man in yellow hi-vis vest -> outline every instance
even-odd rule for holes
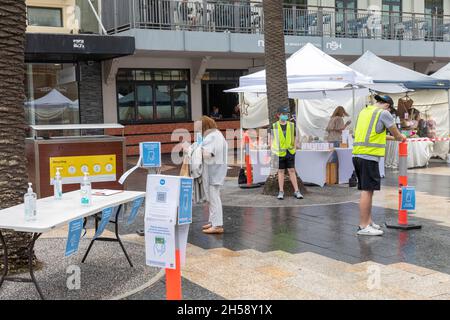
[[[360,222],[357,233],[358,235],[379,236],[383,234],[381,227],[373,222],[371,217],[372,201],[374,190],[380,190],[381,181],[379,169],[379,159],[385,156],[386,140],[390,140],[405,141],[406,137],[402,135],[396,126],[395,121],[393,117],[388,110],[393,106],[393,100],[388,96],[382,96],[376,95],[375,99],[378,103],[366,107],[359,113],[355,131],[355,137],[353,145],[353,162],[358,181],[358,189],[362,191],[360,199]],[[386,135],[387,128],[394,137]]]
[[[275,122],[272,127],[272,132],[271,136],[272,140],[271,150],[275,157],[275,163],[278,164],[278,176],[279,192],[277,197],[280,201],[284,199],[284,188],[285,170],[287,169],[289,174],[290,180],[294,188],[294,197],[298,199],[303,199],[303,196],[299,190],[295,168],[296,138],[296,127],[294,123],[289,121],[290,108],[287,106],[281,106],[278,110],[279,121]]]

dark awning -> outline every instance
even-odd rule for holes
[[[25,58],[26,62],[65,62],[88,61],[101,61],[134,54],[135,48],[135,41],[134,37],[122,36],[112,36],[90,35],[85,34],[79,35],[59,34],[26,33]]]

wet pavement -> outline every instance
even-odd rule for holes
[[[228,199],[224,211],[224,223],[225,233],[221,235],[206,235],[201,232],[201,227],[208,219],[207,206],[195,205],[188,243],[187,263],[183,271],[186,283],[185,299],[201,297],[212,299],[278,299],[328,299],[332,298],[443,299],[450,298],[450,165],[432,163],[429,168],[409,170],[409,184],[417,187],[417,211],[409,215],[410,222],[421,224],[422,230],[401,231],[383,228],[386,233],[381,237],[356,237],[356,227],[358,223],[358,201],[354,199],[343,199],[343,203],[326,205],[321,203],[305,206],[289,207],[287,202],[283,207],[262,207],[251,197],[246,207],[234,206],[232,199]],[[397,220],[398,193],[397,186],[397,171],[387,170],[382,189],[374,198],[373,219],[380,224]],[[367,270],[374,266],[380,269],[384,282],[381,289],[373,291],[367,289]],[[141,216],[132,227],[122,227],[121,234],[135,234],[136,230],[143,227],[143,220]],[[131,185],[145,187],[145,170],[133,178]],[[158,298],[150,288],[131,298],[142,299]],[[250,273],[248,283],[240,283],[240,277]],[[156,292],[162,288],[162,280],[155,287]],[[230,182],[228,188],[238,188]]]

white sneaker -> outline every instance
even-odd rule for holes
[[[300,191],[296,191],[294,194],[294,197],[297,199],[303,199],[304,198],[302,194],[301,195]]]
[[[374,228],[370,225],[369,225],[365,228],[363,228],[359,227],[357,234],[357,235],[372,236],[380,236],[384,234],[385,233],[381,230],[378,230]]]
[[[279,192],[277,198],[277,199],[282,200],[284,199],[284,192],[280,191]]]
[[[375,229],[380,230],[381,230],[381,226],[373,222],[371,222],[370,226]]]

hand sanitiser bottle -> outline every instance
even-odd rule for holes
[[[35,221],[36,219],[36,204],[37,196],[35,192],[34,194],[32,187],[32,183],[29,183],[28,191],[27,192],[24,196],[25,217],[26,222],[27,221]]]
[[[61,200],[62,198],[62,180],[60,172],[60,168],[57,168],[56,174],[54,180],[54,199],[57,200]]]
[[[81,192],[81,205],[84,206],[90,206],[92,197],[91,183],[88,176],[88,172],[85,172],[84,175],[83,181],[82,181],[80,190]]]

